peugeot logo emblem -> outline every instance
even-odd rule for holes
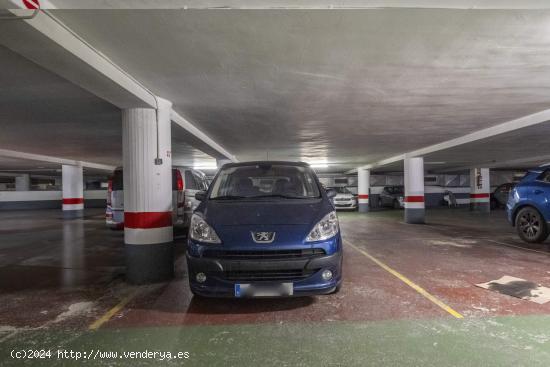
[[[275,237],[275,232],[251,232],[252,237],[255,243],[271,243],[274,241]]]

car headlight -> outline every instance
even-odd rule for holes
[[[201,242],[216,244],[220,244],[221,241],[216,233],[213,228],[204,221],[203,218],[196,214],[193,214],[191,218],[190,224],[189,235],[191,239]]]
[[[335,210],[329,213],[315,225],[306,238],[306,242],[322,241],[330,238],[334,236],[339,232],[339,227],[338,220]]]

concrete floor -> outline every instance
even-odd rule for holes
[[[214,300],[193,298],[188,289],[182,251],[183,239],[177,241],[179,249],[176,278],[171,282],[139,287],[124,284],[123,234],[105,229],[102,211],[89,210],[83,220],[62,221],[59,211],[0,212],[0,360],[3,365],[22,364],[9,356],[12,349],[63,349],[84,353],[91,359],[97,351],[118,353],[136,351],[190,352],[184,364],[192,366],[238,365],[299,366],[431,365],[458,366],[484,365],[489,366],[547,365],[550,355],[550,304],[540,305],[473,286],[508,274],[550,287],[550,251],[547,244],[528,246],[520,241],[505,220],[503,210],[486,215],[462,210],[428,210],[427,225],[407,225],[402,222],[402,211],[389,210],[365,214],[340,213],[341,227],[345,241],[344,284],[340,294],[307,298],[260,300]],[[94,365],[149,365],[153,360],[124,359],[118,354],[117,359],[99,358],[88,363]],[[54,355],[40,364],[68,364]],[[183,361],[173,359],[168,364],[181,365]],[[25,360],[28,365],[36,365],[34,360]]]

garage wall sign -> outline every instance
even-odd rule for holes
[[[22,0],[22,1],[24,5],[27,9],[34,9],[32,10],[40,9],[40,5],[39,0]]]

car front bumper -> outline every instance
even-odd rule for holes
[[[342,280],[342,250],[340,245],[339,250],[333,254],[314,257],[278,260],[234,260],[219,258],[211,258],[195,257],[187,254],[187,261],[190,287],[194,294],[209,297],[235,297],[235,284],[262,284],[293,283],[293,296],[305,296],[332,293],[340,284]],[[294,272],[301,271],[308,276],[294,279],[290,278],[282,280],[240,280],[228,279],[227,274],[235,272],[244,272],[248,274],[267,272]],[[321,275],[324,270],[329,270],[333,273],[332,280],[324,280]],[[202,283],[197,282],[196,277],[198,272],[206,274],[206,280]]]
[[[357,209],[357,202],[355,201],[350,201],[352,200],[348,201],[335,201],[334,204],[335,208],[338,209]]]

